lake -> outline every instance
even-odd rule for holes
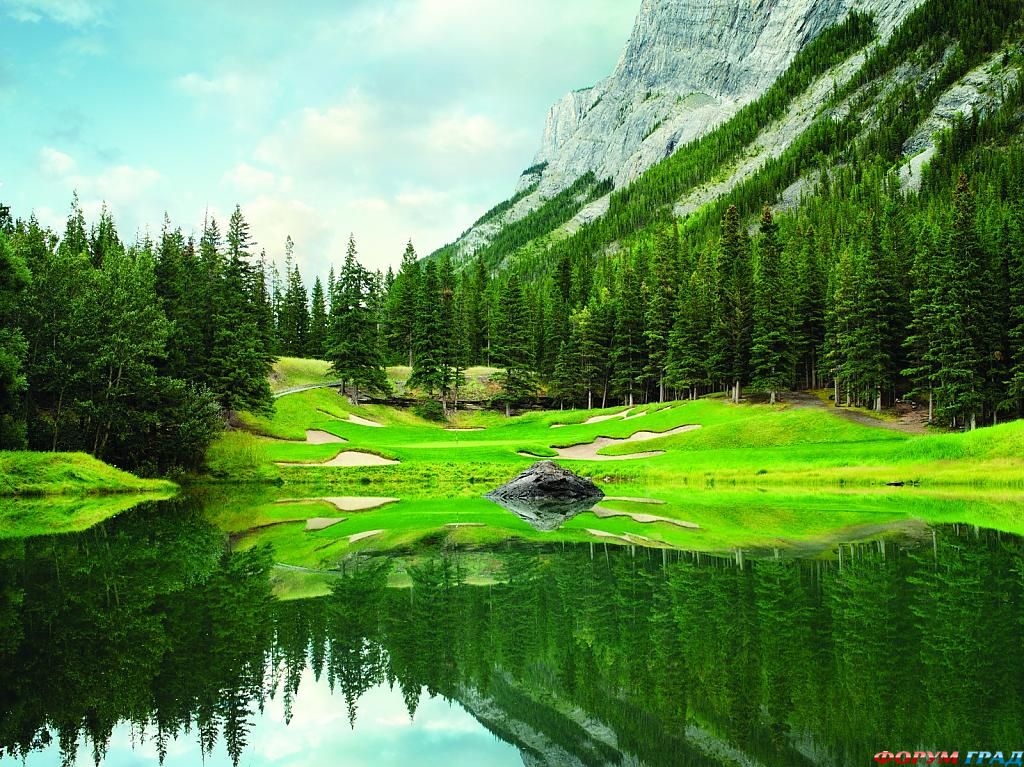
[[[203,503],[171,501],[142,505],[79,533],[0,540],[0,765],[198,765],[757,765],[776,767],[867,765],[881,751],[1018,747],[1024,727],[1024,540],[1011,534],[962,524],[922,525],[824,547],[694,552],[596,542],[455,547],[422,543],[390,554],[365,552],[346,561],[343,571],[314,575],[329,593],[316,599],[276,600],[273,589],[302,571],[281,569],[270,545],[243,546],[215,525]]]

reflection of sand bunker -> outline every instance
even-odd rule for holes
[[[384,458],[374,454],[356,451],[343,451],[330,460],[322,462],[277,462],[277,466],[286,467],[366,467],[390,465],[396,465],[398,461]]]
[[[375,427],[383,427],[384,425],[378,422],[367,419],[353,414],[349,414],[347,420],[351,423],[364,426]]]
[[[319,517],[317,518],[311,518],[306,520],[305,531],[317,531],[325,529],[342,522],[346,519],[342,517],[329,518],[331,517]]]
[[[699,525],[687,521],[649,514],[643,513],[636,513],[614,510],[598,505],[591,510],[597,517],[602,518],[621,516],[627,517],[639,523],[646,523],[663,522],[689,529],[700,529]]]
[[[457,522],[455,523],[448,523],[444,526],[451,528],[472,527],[484,527],[487,525],[485,523],[473,522]]]
[[[377,530],[373,530],[357,533],[349,536],[348,539],[350,543],[354,543],[358,541],[366,539],[384,532],[381,528]]]
[[[627,438],[599,437],[589,443],[564,447],[552,447],[559,457],[567,459],[602,461],[625,460],[663,455],[665,451],[652,451],[635,453],[624,455],[602,455],[597,452],[601,449],[614,444],[646,441],[700,429],[701,425],[685,425],[663,432],[639,431]]]
[[[586,532],[598,537],[612,539],[628,543],[634,543],[640,541],[654,543],[652,539],[642,535],[629,533],[621,535],[601,530],[586,528]]]
[[[385,497],[369,497],[341,496],[339,497],[314,497],[278,500],[274,503],[281,504],[304,503],[318,503],[322,502],[331,504],[341,511],[352,512],[373,509],[391,503],[397,502],[399,498]]]
[[[483,431],[485,427],[466,427],[462,428],[450,427],[445,429],[445,431],[452,432],[468,432]]]
[[[658,505],[666,505],[665,501],[656,499],[625,496],[605,496],[604,500],[609,501],[620,501],[634,503]]]

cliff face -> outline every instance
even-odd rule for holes
[[[502,228],[522,218],[591,170],[598,180],[611,179],[619,189],[688,142],[709,132],[766,91],[783,73],[800,50],[826,29],[856,10],[873,15],[881,38],[885,41],[904,18],[924,0],[643,0],[630,38],[612,74],[594,86],[569,93],[550,108],[535,164],[520,177],[516,191],[524,193],[506,213],[469,228],[454,245],[454,257],[462,261],[492,240]],[[753,172],[767,157],[776,156],[807,126],[831,90],[832,78],[822,78],[789,114],[759,148],[750,148],[744,173]],[[608,195],[585,206],[564,228],[568,233],[607,212]],[[864,58],[859,52],[841,69],[840,81],[853,75]],[[681,201],[683,213],[708,199]],[[733,179],[711,191],[722,194],[737,181]]]
[[[572,92],[551,107],[535,162],[548,164],[543,173],[521,177],[520,189],[540,180],[540,192],[547,196],[567,186],[586,171],[593,171],[598,178],[611,178],[619,188],[679,146],[703,134],[736,113],[745,104],[762,94],[784,71],[802,47],[854,9],[874,14],[883,38],[921,0],[644,0],[628,43],[612,75],[591,88]]]

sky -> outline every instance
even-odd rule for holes
[[[524,767],[519,750],[493,735],[458,704],[423,693],[413,721],[409,717],[401,689],[383,684],[371,688],[359,698],[354,730],[349,725],[345,701],[339,691],[331,692],[325,674],[317,682],[308,668],[304,673],[293,707],[291,724],[286,724],[283,695],[279,694],[249,718],[252,725],[240,763],[248,767],[335,767],[342,764],[346,767]],[[158,753],[152,726],[144,739],[126,723],[115,725],[103,767],[141,767],[158,764]],[[223,737],[219,737],[211,755],[201,755],[195,729],[168,742],[164,767],[231,767]],[[50,747],[29,754],[24,767],[52,767],[60,762],[57,737]],[[81,741],[74,767],[93,767],[92,745]],[[22,767],[21,761],[0,759],[0,765]]]
[[[533,162],[549,106],[568,91],[593,84],[611,73],[626,42],[641,0],[460,0],[230,1],[0,0],[0,200],[22,218],[34,211],[40,221],[62,232],[73,190],[77,190],[88,218],[94,221],[104,200],[113,212],[123,239],[133,242],[140,233],[159,234],[165,213],[187,233],[200,231],[207,210],[223,224],[239,203],[261,248],[280,262],[288,234],[304,275],[325,274],[329,263],[340,263],[349,234],[354,232],[363,264],[376,269],[397,263],[409,238],[422,256],[454,238],[491,206],[512,195],[519,173]]]

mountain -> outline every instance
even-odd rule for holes
[[[512,197],[496,206],[445,249],[459,264],[481,251],[493,269],[512,256],[539,257],[552,245],[607,214],[614,190],[625,190],[651,170],[756,106],[783,81],[816,40],[821,48],[798,89],[790,88],[783,109],[757,115],[762,121],[748,141],[730,142],[728,157],[716,157],[720,172],[713,185],[695,183],[680,189],[672,199],[657,199],[657,206],[674,208],[676,216],[685,216],[725,194],[785,152],[808,129],[837,91],[862,78],[866,61],[881,52],[924,0],[644,0],[629,40],[611,76],[592,86],[571,92],[550,108],[534,164],[521,174]],[[932,134],[949,125],[953,117],[994,106],[989,69],[982,68],[942,93],[908,145],[906,155],[917,159],[905,173],[909,179],[930,157]],[[900,50],[902,68],[886,74],[890,84],[916,78],[923,90],[937,74],[937,64],[923,67],[910,50]],[[854,14],[872,19],[872,35],[821,46],[822,36]],[[790,199],[803,188],[789,189]],[[839,109],[848,111],[853,98]]]

